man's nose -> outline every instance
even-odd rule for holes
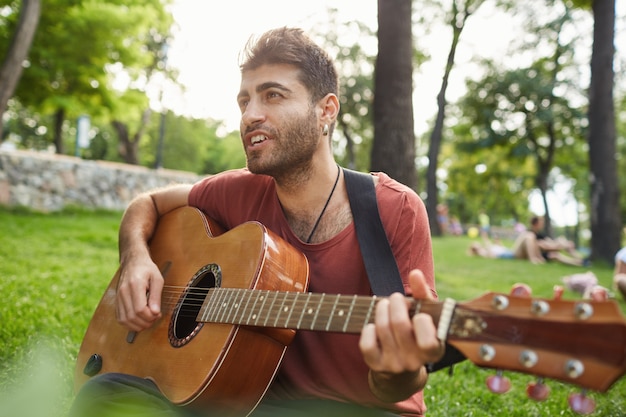
[[[251,99],[246,106],[242,114],[241,120],[244,125],[248,126],[252,126],[261,122],[265,119],[265,115],[264,108],[261,103],[256,100]]]

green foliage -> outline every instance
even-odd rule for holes
[[[339,76],[339,94],[341,109],[335,129],[333,148],[335,157],[340,164],[350,167],[365,170],[369,168],[370,152],[373,135],[373,118],[372,114],[373,96],[373,76],[375,56],[371,46],[376,44],[376,34],[368,27],[359,21],[338,21],[337,9],[329,9],[330,18],[325,26],[312,33],[313,36],[319,38],[319,43],[333,57]]]
[[[145,75],[146,68],[156,65],[155,61],[158,57],[154,50],[159,41],[165,38],[173,21],[172,16],[164,9],[169,1],[151,0],[119,1],[71,0],[48,0],[43,3],[40,23],[31,48],[28,62],[16,91],[15,98],[24,106],[40,114],[51,114],[63,110],[62,115],[73,120],[81,114],[88,114],[95,119],[108,116],[110,112],[121,112],[131,114],[138,107],[131,101],[124,101],[125,96],[119,96],[111,84],[116,74],[123,70],[133,81]],[[52,142],[53,128],[49,125],[45,136],[47,141]],[[15,20],[15,13],[7,17],[7,24]],[[63,135],[71,133],[67,126],[62,126]],[[0,51],[7,47],[0,39]],[[143,101],[144,107],[147,102],[144,93]],[[62,119],[52,123],[62,123]]]
[[[576,104],[584,100],[584,93],[579,89],[580,79],[570,75],[577,70],[573,62],[576,39],[563,40],[562,33],[577,21],[566,11],[548,19],[531,20],[528,36],[519,52],[536,55],[530,64],[503,71],[501,64],[483,61],[484,75],[479,79],[466,81],[468,92],[451,111],[449,124],[454,135],[453,147],[444,149],[448,171],[447,189],[443,199],[451,200],[451,206],[458,205],[461,216],[471,213],[476,214],[478,208],[483,208],[495,219],[526,219],[529,192],[536,187],[546,191],[562,179],[571,179],[575,185],[574,194],[579,201],[584,201],[588,191],[586,177],[588,171],[586,133],[586,109]],[[465,199],[472,201],[465,207]]]
[[[161,123],[163,123],[163,167],[171,169],[193,172],[200,174],[211,174],[229,169],[245,167],[245,156],[238,133],[234,132],[224,134],[224,129],[221,122],[211,120],[193,119],[177,115],[168,111],[163,121],[161,114],[153,113],[145,140],[141,142],[141,164],[150,167],[155,166]]]
[[[592,6],[593,0],[570,0],[572,1],[568,2],[572,4],[572,6],[587,10],[590,10]]]

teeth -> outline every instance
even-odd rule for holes
[[[264,135],[256,135],[251,138],[251,144],[256,144],[261,142],[267,139],[268,138]]]

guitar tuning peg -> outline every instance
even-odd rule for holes
[[[530,382],[527,386],[526,390],[528,397],[536,401],[544,401],[549,396],[550,392],[550,388],[543,383],[543,379],[539,378],[536,382]]]
[[[491,392],[499,394],[505,393],[509,391],[511,387],[511,383],[509,379],[503,375],[502,371],[498,370],[495,375],[489,376],[486,381],[486,385]]]
[[[510,293],[511,296],[525,298],[531,298],[532,294],[532,289],[527,284],[521,283],[515,283],[512,287]]]
[[[568,402],[571,409],[575,412],[579,414],[591,414],[595,409],[596,404],[594,400],[586,395],[586,391],[584,390],[580,393],[570,394],[568,398]]]

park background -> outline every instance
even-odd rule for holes
[[[18,149],[93,162],[106,161],[143,167],[156,176],[164,169],[203,175],[245,165],[238,136],[235,94],[238,88],[237,54],[249,36],[280,25],[302,26],[336,57],[341,76],[342,114],[333,140],[337,161],[363,171],[378,167],[391,173],[409,156],[407,180],[426,201],[432,218],[434,202],[442,203],[467,226],[475,224],[480,210],[488,212],[493,226],[509,228],[535,214],[547,214],[554,227],[552,234],[568,233],[587,250],[592,236],[592,190],[590,165],[589,86],[594,20],[590,6],[613,5],[615,21],[612,95],[615,135],[603,138],[616,165],[612,186],[620,191],[613,214],[605,233],[619,236],[625,216],[626,89],[624,84],[625,2],[604,1],[582,2],[536,0],[528,2],[486,1],[412,2],[410,76],[398,93],[409,94],[411,120],[402,112],[404,142],[394,143],[377,129],[374,92],[384,88],[375,77],[378,48],[378,1],[320,2],[318,6],[276,1],[262,2],[235,1],[218,7],[202,1],[84,1],[50,0],[43,2],[38,25],[27,60],[20,62],[21,77],[2,115],[2,152]],[[19,192],[9,191],[0,221],[1,293],[8,298],[0,311],[3,320],[1,361],[5,402],[10,408],[18,398],[22,408],[39,388],[54,386],[66,402],[71,379],[68,371],[93,308],[115,269],[115,235],[120,212],[83,212],[73,206],[48,210],[46,215],[21,209]],[[476,290],[507,291],[512,282],[528,281],[542,297],[550,297],[552,286],[573,271],[557,265],[535,266],[467,258],[468,236],[453,238],[433,224],[435,253],[440,295],[466,300],[478,295]],[[526,415],[561,414],[566,387],[548,405],[490,395],[483,390],[484,374],[467,365],[456,378],[434,380],[431,402],[432,415],[501,415],[504,411]],[[37,1],[0,1],[0,57],[9,51],[21,7]],[[626,408],[615,390],[600,404],[600,415],[624,415]],[[439,131],[440,153],[430,154],[436,133],[442,80],[447,80],[445,117]],[[603,286],[610,287],[610,256],[601,256],[591,267]],[[44,353],[60,359],[39,361],[40,346],[53,351]],[[6,170],[0,170],[0,182],[8,185]],[[447,61],[453,48],[456,54],[451,66]],[[44,373],[42,386],[33,382]],[[393,176],[404,179],[406,171]]]

